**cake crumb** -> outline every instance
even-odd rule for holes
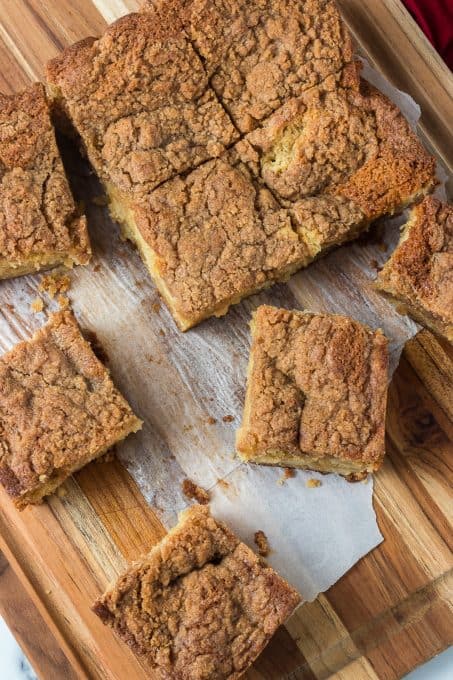
[[[93,267],[93,272],[98,272],[101,268],[101,267],[100,263],[96,263]]]
[[[196,500],[200,504],[204,505],[208,504],[210,500],[210,496],[207,491],[196,484],[191,480],[187,478],[183,480],[181,487],[184,494],[188,499]]]
[[[42,276],[39,285],[39,290],[46,293],[53,300],[57,294],[62,294],[67,292],[71,285],[71,280],[68,275],[55,273]]]
[[[59,487],[56,492],[58,497],[60,497],[61,498],[66,496],[67,494],[67,492],[65,488],[63,487]]]
[[[69,299],[66,295],[60,294],[57,297],[57,301],[60,309],[64,310],[69,308],[70,304],[70,300]]]
[[[152,311],[156,313],[158,313],[160,311],[160,307],[161,307],[160,303],[154,303],[152,306]]]
[[[224,415],[222,419],[224,423],[229,423],[234,421],[234,416],[230,415]]]
[[[263,556],[263,557],[267,556],[270,552],[270,548],[268,540],[266,534],[262,530],[258,530],[254,535],[254,541],[257,547],[259,555]]]
[[[311,488],[321,487],[322,483],[320,480],[313,478],[309,478],[306,483],[306,487]]]
[[[216,424],[218,420],[211,416],[210,415],[207,419],[207,424],[212,425]]]
[[[284,484],[287,479],[294,478],[296,475],[296,470],[293,468],[288,467],[283,469],[283,473],[281,477],[277,480],[277,484],[280,486]]]
[[[161,336],[165,336],[165,331],[161,328],[160,330],[159,328],[159,333]]]
[[[43,298],[38,297],[33,300],[31,304],[31,308],[34,313],[39,313],[43,311],[44,307],[44,303],[42,299]]]
[[[14,305],[10,303],[6,303],[5,306],[10,312],[13,312],[15,310],[15,306]]]
[[[218,485],[224,489],[228,489],[230,486],[230,484],[226,481],[222,479],[219,478],[217,481]]]

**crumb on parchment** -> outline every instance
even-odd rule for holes
[[[306,487],[309,488],[314,488],[319,487],[323,484],[322,483],[320,480],[313,478],[311,478],[306,481]]]
[[[63,310],[68,309],[70,305],[70,301],[69,299],[66,295],[60,294],[57,297],[57,301],[60,309]]]
[[[32,302],[30,306],[31,306],[33,313],[39,313],[43,311],[44,309],[44,303],[41,297],[36,297]]]
[[[228,423],[229,423],[234,421],[234,416],[232,415],[226,415],[222,417],[223,422]]]
[[[270,552],[270,548],[268,540],[266,534],[262,530],[258,530],[254,535],[254,541],[257,547],[259,555],[263,556],[263,557],[267,556]]]
[[[285,468],[284,468],[282,476],[277,480],[277,484],[280,485],[280,486],[284,484],[287,479],[294,478],[296,475],[296,470],[293,468],[287,467]]]
[[[54,299],[56,295],[66,293],[70,288],[71,284],[71,280],[69,276],[65,274],[61,274],[57,273],[48,274],[41,277],[39,287],[39,291],[47,293],[50,299]]]
[[[210,500],[210,494],[204,489],[196,484],[191,480],[186,478],[183,481],[181,486],[183,493],[188,499],[195,500],[202,505],[208,504]]]

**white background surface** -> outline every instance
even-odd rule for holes
[[[35,680],[36,677],[24,655],[15,641],[11,633],[2,619],[0,617],[0,680]],[[453,677],[453,647],[422,666],[406,676],[406,680],[451,680]],[[42,680],[60,680],[60,678],[45,678]]]

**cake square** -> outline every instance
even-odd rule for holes
[[[141,422],[133,413],[129,405],[114,386],[107,369],[96,357],[89,343],[83,337],[71,311],[62,311],[50,315],[49,322],[28,341],[20,343],[0,359],[0,480],[18,508],[23,509],[26,505],[39,502],[53,491],[75,471],[104,453],[116,443],[141,428]]]
[[[243,461],[337,473],[353,481],[366,477],[367,473],[376,471],[382,463],[385,452],[385,417],[388,377],[388,361],[387,340],[380,330],[375,331],[347,317],[291,311],[261,305],[255,313],[252,322],[252,338],[246,398],[242,425],[237,434],[236,448]]]
[[[331,0],[231,0],[153,0],[146,0],[143,9],[153,10],[155,6],[171,6],[181,20],[188,35],[202,58],[213,88],[238,128],[243,133],[249,132],[288,99],[300,95],[304,90],[320,83],[328,77],[339,73],[344,65],[351,61],[353,52],[351,38],[335,3]]]
[[[259,557],[236,537],[228,527],[212,518],[207,506],[194,505],[180,514],[179,522],[150,553],[130,567],[96,602],[93,609],[136,653],[143,656],[157,678],[238,679],[260,654],[276,630],[289,616],[300,601],[299,594]]]
[[[88,38],[70,47],[48,64],[47,73],[48,86],[61,119],[66,117],[80,137],[89,159],[107,190],[142,196],[164,181],[223,153],[225,147],[237,140],[238,134],[210,87],[202,63],[184,33],[176,17],[164,9],[150,13],[126,15],[111,25],[99,39]]]
[[[436,160],[427,153],[399,109],[384,95],[360,77],[361,64],[353,63],[343,69],[341,80],[329,78],[319,87],[314,87],[284,104],[261,126],[246,136],[246,140],[255,153],[253,164],[260,177],[282,204],[290,208],[295,222],[306,240],[312,244],[314,255],[333,245],[356,236],[373,221],[383,216],[397,213],[432,189],[436,183]],[[340,217],[326,231],[313,228],[323,222],[323,216],[336,213]]]
[[[428,197],[412,209],[408,220],[403,229],[399,244],[377,277],[376,287],[397,303],[398,308],[409,314],[417,321],[446,337],[449,341],[453,341],[453,206],[442,202],[433,197]]]
[[[72,197],[58,149],[50,116],[49,107],[42,84],[36,83],[21,93],[8,96],[0,93],[0,279],[5,279],[64,264],[71,267],[75,264],[85,264],[89,261],[91,253],[85,217],[79,214]]]
[[[230,305],[277,280],[285,280],[295,271],[309,261],[306,246],[294,230],[288,211],[279,205],[268,189],[256,183],[247,169],[232,152],[220,158],[209,161],[187,175],[174,178],[157,188],[144,200],[130,205],[126,211],[123,203],[111,201],[111,215],[120,223],[124,235],[136,243],[155,282],[181,330],[186,330],[209,316],[222,316]]]

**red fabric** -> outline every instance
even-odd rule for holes
[[[419,25],[422,30],[450,68],[453,70],[453,0],[403,0],[407,8]]]

